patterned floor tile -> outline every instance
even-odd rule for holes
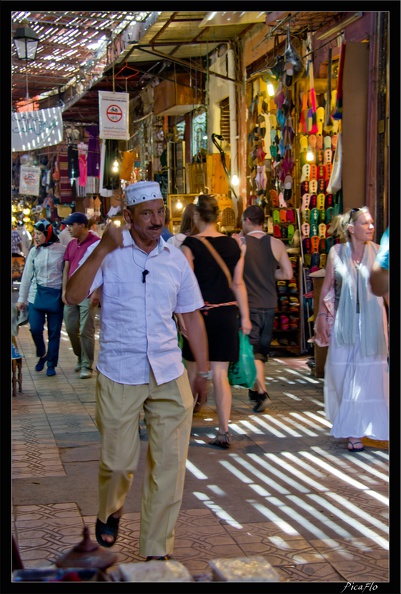
[[[343,541],[339,542],[333,547],[324,540],[314,541],[310,542],[324,557],[329,563],[333,565],[342,576],[344,580],[351,582],[360,581],[363,574],[363,582],[387,582],[389,579],[389,563],[388,552],[368,538],[360,538],[349,541]]]
[[[307,564],[275,566],[275,570],[281,575],[283,580],[292,583],[303,582],[322,583],[322,587],[324,587],[324,583],[331,582],[343,582],[344,579],[340,573],[328,563],[309,563]]]

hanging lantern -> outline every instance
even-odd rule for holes
[[[13,38],[19,60],[33,61],[36,57],[36,53],[39,41],[39,36],[28,26],[28,21],[23,21],[24,26],[17,29],[16,30]]]

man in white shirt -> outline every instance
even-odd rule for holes
[[[99,510],[96,525],[96,539],[101,546],[110,547],[115,543],[125,498],[130,489],[140,455],[139,414],[144,411],[149,443],[142,492],[140,539],[140,554],[149,559],[168,559],[174,547],[174,529],[182,499],[193,408],[193,397],[177,340],[177,330],[172,313],[182,313],[198,368],[195,388],[206,397],[210,377],[206,333],[199,310],[204,304],[195,275],[180,250],[166,243],[161,237],[165,219],[165,210],[159,184],[155,182],[138,182],[126,187],[127,208],[122,212],[127,225],[124,229],[108,224],[100,241],[89,247],[79,267],[68,281],[65,296],[68,303],[77,304],[101,286],[102,314],[98,363],[96,420],[102,439],[101,456],[99,468]]]

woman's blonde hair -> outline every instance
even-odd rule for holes
[[[180,233],[187,235],[193,235],[198,233],[199,231],[195,225],[193,221],[193,217],[195,210],[195,203],[189,203],[185,208],[183,212],[181,222],[180,229]]]
[[[354,223],[360,215],[365,213],[369,213],[368,207],[364,206],[363,207],[357,208],[348,209],[345,213],[335,216],[330,223],[329,234],[340,239],[341,242],[345,242],[350,241],[350,234],[348,230],[349,225]]]

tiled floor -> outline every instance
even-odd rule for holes
[[[174,557],[184,565],[198,581],[211,581],[209,561],[217,558],[261,555],[270,562],[283,581],[292,583],[365,582],[385,583],[389,581],[388,442],[365,442],[365,451],[357,455],[346,452],[345,441],[331,438],[323,407],[323,380],[312,377],[305,357],[276,357],[268,362],[265,371],[273,404],[262,414],[253,414],[246,390],[233,387],[233,404],[230,429],[234,439],[232,448],[224,451],[208,446],[207,441],[215,434],[216,415],[212,393],[208,404],[193,419],[184,498],[176,530]],[[23,392],[12,399],[12,508],[13,532],[17,538],[21,557],[26,568],[51,566],[61,556],[82,540],[83,525],[88,525],[93,541],[97,507],[97,469],[100,441],[94,420],[95,407],[94,378],[82,381],[74,370],[75,360],[64,327],[57,376],[50,378],[34,371],[36,359],[28,325],[19,329],[18,346],[23,355]],[[112,550],[119,556],[116,564],[143,561],[138,552],[140,496],[143,461],[147,442],[146,427],[143,422],[141,434],[143,447],[141,462],[126,502],[118,540]]]

